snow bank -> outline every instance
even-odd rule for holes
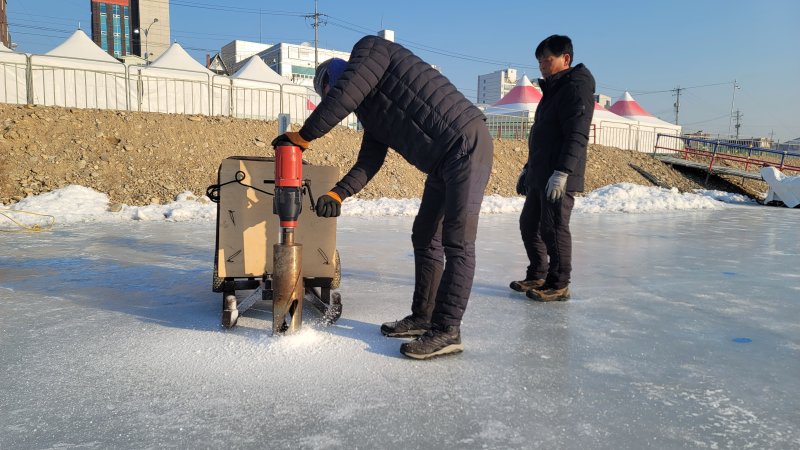
[[[198,198],[188,191],[178,195],[175,201],[164,205],[133,206],[119,205],[115,208],[111,207],[107,195],[82,186],[71,185],[52,192],[28,198],[0,209],[0,229],[7,229],[14,226],[9,217],[27,226],[42,225],[44,218],[21,214],[14,211],[27,211],[54,216],[57,223],[148,221],[182,222],[187,221],[215,221],[217,205],[202,197]],[[699,190],[693,193],[681,193],[676,190],[642,186],[628,183],[622,183],[603,187],[576,199],[575,213],[643,213],[676,210],[723,209],[726,203],[753,203],[748,197],[719,191],[707,191]],[[346,199],[343,206],[343,216],[415,216],[420,204],[420,199],[394,199],[382,198],[375,200]],[[501,197],[497,195],[485,196],[482,206],[481,214],[515,214],[520,212],[524,204],[524,197]]]

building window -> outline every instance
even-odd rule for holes
[[[108,52],[108,41],[107,18],[107,14],[105,13],[106,7],[105,9],[106,4],[101,4],[100,24],[101,35],[100,39],[101,43],[101,47],[104,51]]]
[[[131,34],[130,29],[130,25],[129,8],[124,6],[123,11],[123,34],[125,42],[124,54],[128,55],[131,54],[131,49],[130,36]]]
[[[119,5],[113,5],[112,8],[113,37],[114,43],[114,56],[118,58],[122,56],[122,42],[121,33],[122,33],[120,9],[121,9]]]

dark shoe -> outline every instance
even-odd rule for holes
[[[513,281],[509,284],[511,289],[519,292],[525,292],[529,290],[538,288],[542,287],[545,283],[545,279],[530,279],[532,280]]]
[[[434,325],[431,329],[414,341],[402,344],[400,348],[400,352],[407,357],[415,359],[428,359],[434,357],[462,352],[464,348],[460,338],[460,330],[458,326],[442,326]]]
[[[391,337],[414,337],[422,335],[431,328],[430,323],[422,319],[410,315],[400,320],[393,322],[388,322],[381,325],[381,333],[386,336]]]
[[[527,297],[540,302],[563,301],[567,301],[570,297],[569,286],[559,289],[549,287],[545,287],[538,289],[531,289],[526,292]]]

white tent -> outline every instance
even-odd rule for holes
[[[230,105],[230,80],[226,77],[214,74],[195,60],[177,43],[173,43],[163,54],[150,65],[131,67],[131,77],[137,81],[131,85],[131,93],[138,93],[137,110],[151,112],[216,115],[229,113]]]
[[[657,134],[664,134],[676,136],[680,135],[682,131],[682,126],[667,122],[656,117],[648,112],[631,96],[629,92],[625,91],[615,102],[609,109],[613,113],[637,122],[638,123],[641,137],[639,148],[640,151],[652,151],[655,144]],[[668,145],[666,140],[658,144],[661,145]],[[673,138],[668,141],[676,141]]]
[[[619,116],[611,112],[595,101],[593,115],[590,132],[590,143],[616,147],[623,149],[628,149],[633,150],[637,148],[638,134],[638,127],[635,121]]]
[[[6,47],[0,42],[0,103],[23,104],[27,103],[27,90],[26,73],[27,57],[23,54],[16,53]]]
[[[484,111],[487,118],[487,125],[494,138],[524,139],[530,129],[537,106],[542,96],[538,89],[531,82],[525,74],[510,91],[497,102]]]
[[[259,56],[251,56],[231,78],[232,102],[233,108],[232,115],[239,118],[275,119],[282,110],[290,115],[292,122],[301,123],[305,120],[314,108],[311,99],[317,100],[316,94],[306,87],[295,84],[281,76],[268,67]]]
[[[98,47],[82,30],[77,30],[67,40],[44,55],[31,55],[33,98],[35,104],[87,108],[116,109],[127,109],[128,102],[126,85],[127,81],[125,66]]]

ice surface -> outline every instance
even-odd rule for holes
[[[334,327],[313,326],[315,311],[306,311],[304,331],[294,336],[270,337],[270,303],[260,302],[231,330],[220,328],[221,295],[210,292],[214,224],[208,221],[174,222],[133,220],[64,224],[48,234],[4,234],[0,267],[0,448],[148,448],[152,447],[349,448],[800,448],[800,244],[797,239],[800,217],[795,209],[729,205],[722,208],[628,214],[574,214],[573,300],[562,304],[536,304],[507,288],[508,282],[524,273],[524,252],[520,242],[516,214],[489,215],[481,218],[475,286],[462,328],[465,354],[429,361],[411,361],[398,354],[400,340],[381,337],[378,324],[408,314],[413,283],[413,260],[410,242],[411,217],[347,217],[340,219],[338,241],[343,267],[343,316]]]

